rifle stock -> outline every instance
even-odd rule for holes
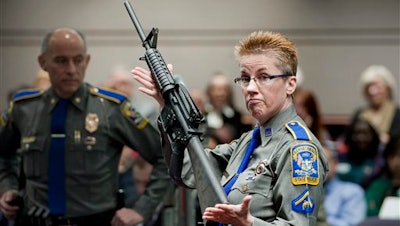
[[[168,136],[172,143],[172,154],[169,167],[171,176],[177,184],[182,185],[181,173],[185,148],[187,148],[193,169],[202,213],[206,207],[213,206],[218,203],[228,203],[226,195],[209,162],[202,145],[200,138],[202,134],[198,129],[200,123],[205,119],[194,103],[187,90],[184,85],[175,81],[161,55],[156,48],[158,29],[153,28],[147,37],[146,37],[140,24],[129,1],[125,1],[124,4],[140,37],[143,46],[146,50],[144,56],[139,59],[145,60],[156,81],[165,102],[165,106],[161,113],[161,119],[164,131]]]

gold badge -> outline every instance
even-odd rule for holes
[[[96,131],[98,129],[99,119],[98,115],[95,113],[88,113],[85,120],[85,128],[88,132],[92,133]]]

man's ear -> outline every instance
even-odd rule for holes
[[[88,65],[90,61],[91,57],[90,53],[89,55],[88,53],[86,56],[86,64]]]
[[[44,54],[42,54],[38,56],[38,62],[41,68],[46,71],[45,66],[46,65],[44,56],[42,55]]]
[[[287,93],[288,95],[292,95],[294,92],[297,86],[297,77],[293,76],[291,76],[288,78],[287,87]]]

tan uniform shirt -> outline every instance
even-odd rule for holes
[[[323,184],[327,176],[327,162],[321,146],[318,140],[307,128],[303,126],[310,140],[298,140],[296,133],[292,133],[287,125],[290,121],[297,122],[301,125],[305,125],[304,121],[295,113],[295,108],[291,106],[270,120],[260,128],[262,142],[260,146],[256,148],[245,171],[241,173],[232,188],[227,198],[230,203],[235,204],[241,203],[245,195],[251,194],[250,211],[255,218],[253,226],[282,225],[314,226],[317,220],[318,208],[323,205],[324,190]],[[219,145],[215,149],[206,151],[211,163],[215,169],[220,169],[215,173],[224,186],[236,173],[252,136],[250,132],[242,135],[239,139],[229,144]],[[188,175],[182,175],[190,187],[195,187],[194,179]],[[186,162],[182,172],[192,174],[190,162]]]

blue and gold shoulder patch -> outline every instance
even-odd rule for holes
[[[318,185],[319,181],[318,164],[319,159],[318,157],[318,153],[317,149],[315,145],[311,143],[307,143],[301,142],[303,143],[298,143],[292,146],[290,150],[291,158],[292,171],[291,178],[293,184],[296,185],[307,184],[314,185]]]
[[[309,129],[298,122],[296,121],[292,121],[288,123],[287,122],[286,127],[290,132],[296,140],[302,140],[311,141],[311,137],[309,133]]]
[[[306,214],[310,214],[313,212],[315,205],[314,201],[311,198],[310,193],[308,187],[301,193],[301,194],[291,201],[292,210],[296,212]]]
[[[103,98],[119,104],[125,101],[125,100],[129,98],[121,93],[120,93],[113,90],[103,89],[105,88],[92,87],[90,90],[91,94],[96,95]]]
[[[145,128],[148,124],[149,123],[148,119],[142,116],[140,112],[139,112],[132,106],[131,102],[127,101],[129,102],[125,102],[123,106],[121,108],[123,115],[132,123],[139,129],[141,129]]]
[[[34,98],[42,95],[45,92],[42,90],[38,90],[34,89],[36,90],[23,90],[19,91],[14,95],[13,100],[15,102],[22,100]]]
[[[296,121],[292,121],[288,123],[287,122],[286,127],[290,132],[295,139],[302,142],[297,142],[292,146],[290,150],[291,160],[291,180],[294,185],[310,184],[311,185],[318,185],[319,181],[318,162],[319,160],[317,147],[311,142],[311,136],[308,128]]]

